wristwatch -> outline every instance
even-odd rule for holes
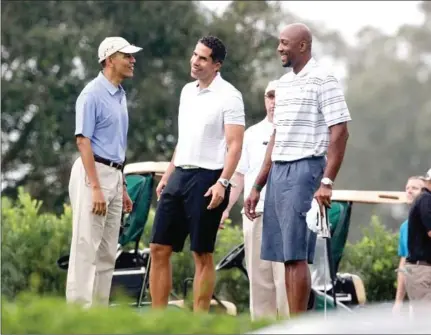
[[[229,180],[228,180],[224,178],[219,178],[218,181],[219,182],[226,188],[229,186]]]
[[[328,177],[324,177],[321,181],[322,184],[327,186],[331,186],[333,185],[333,181],[329,178]]]

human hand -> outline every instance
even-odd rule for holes
[[[325,208],[331,208],[332,187],[330,186],[321,184],[318,190],[315,192],[314,197],[317,201],[319,205],[321,215],[324,215]]]
[[[107,210],[106,205],[106,201],[104,197],[103,193],[100,187],[95,187],[93,188],[92,197],[92,212],[96,215],[105,216]]]
[[[167,182],[162,178],[157,186],[156,190],[157,200],[157,202],[160,198],[161,194],[162,193],[164,189],[167,184]]]
[[[248,219],[252,221],[260,215],[256,214],[255,210],[260,198],[260,192],[258,191],[253,187],[251,191],[244,204],[244,212]]]
[[[123,192],[123,210],[125,213],[129,213],[132,211],[133,207],[133,203],[129,195],[128,194],[126,187],[124,187]]]
[[[223,229],[225,228],[224,223],[229,217],[229,211],[225,210],[222,215],[220,222],[219,229]]]
[[[211,186],[205,194],[204,197],[212,196],[210,203],[207,208],[208,209],[210,210],[215,208],[219,206],[224,199],[226,189],[224,187],[221,183],[217,182],[212,186]]]

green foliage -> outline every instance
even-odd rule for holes
[[[13,304],[3,300],[2,307],[2,333],[14,334],[153,334],[242,334],[249,331],[258,329],[269,324],[266,320],[252,323],[247,315],[234,317],[225,315],[208,314],[200,315],[174,307],[162,312],[153,311],[146,307],[139,309],[122,306],[111,308],[93,308],[89,310],[84,310],[75,306],[66,304],[57,298],[44,298],[24,295]]]
[[[14,203],[6,197],[2,198],[2,295],[11,298],[16,297],[20,292],[31,291],[39,294],[64,295],[66,275],[65,271],[58,268],[56,262],[58,258],[69,253],[71,234],[71,209],[65,205],[64,215],[58,216],[48,213],[40,213],[41,202],[33,199],[20,188],[18,200]],[[216,274],[218,277],[216,290],[222,292],[221,297],[235,303],[239,311],[246,310],[248,302],[248,288],[246,279],[241,273],[233,270]],[[193,259],[189,247],[188,239],[183,252],[174,255],[172,260],[174,272],[174,292],[182,298],[184,280],[194,275]],[[228,251],[242,242],[242,233],[239,228],[227,225],[225,229],[220,231],[214,257],[216,262],[226,255]],[[141,242],[141,249],[148,246],[155,211],[151,209]],[[133,248],[135,243],[130,243],[128,247]],[[193,292],[190,286],[189,295]]]
[[[31,290],[36,293],[43,294],[47,293],[58,294],[63,293],[66,275],[56,265],[56,260],[61,256],[68,253],[71,234],[71,211],[69,207],[64,206],[64,212],[60,217],[49,213],[40,213],[41,202],[33,199],[20,188],[18,194],[18,200],[14,204],[8,198],[2,197],[2,250],[1,254],[2,266],[1,272],[2,276],[2,295],[13,297],[19,292]]]
[[[364,229],[364,237],[355,244],[347,243],[340,266],[340,272],[347,272],[359,275],[362,279],[366,288],[367,298],[368,302],[386,301],[394,299],[395,290],[396,274],[395,270],[397,267],[399,260],[397,253],[398,234],[392,233],[384,227],[376,216],[372,216],[370,228]]]

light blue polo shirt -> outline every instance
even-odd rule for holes
[[[90,139],[92,149],[94,154],[103,158],[108,159],[117,163],[124,163],[127,145],[128,122],[128,115],[126,95],[124,90],[121,86],[115,87],[100,71],[99,75],[86,85],[80,94],[76,102],[76,118],[75,135],[82,135]]]
[[[408,255],[408,220],[404,221],[400,227],[399,236],[398,255],[400,257],[407,257]]]

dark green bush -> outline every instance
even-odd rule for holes
[[[342,261],[340,265],[340,272],[347,272],[357,274],[363,279],[367,295],[368,302],[378,302],[394,300],[395,292],[396,274],[395,270],[398,266],[399,260],[397,254],[398,234],[390,231],[380,222],[378,217],[372,216],[370,227],[364,230],[364,236],[361,240],[354,244],[347,243]]]

